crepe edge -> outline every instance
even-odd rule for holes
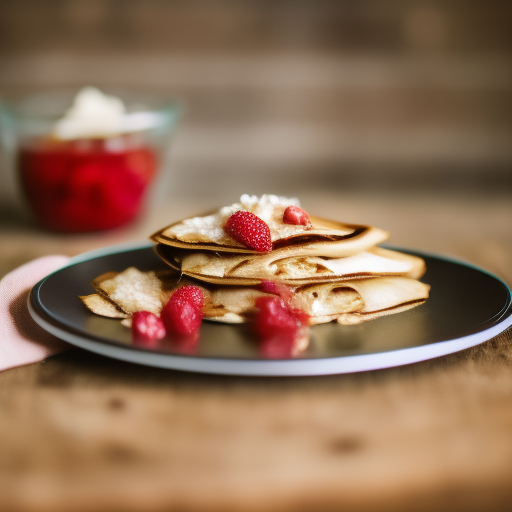
[[[164,235],[166,231],[188,219],[182,219],[163,228],[152,234],[149,239],[156,243],[178,248],[185,249],[227,252],[247,254],[261,254],[259,251],[252,250],[233,240],[231,245],[220,244],[216,242],[186,242]],[[336,236],[338,239],[334,241],[341,241],[372,232],[379,234],[379,239],[376,243],[380,243],[389,237],[389,232],[380,228],[368,225],[345,223],[314,216],[310,216],[313,223],[336,226],[341,226],[352,230],[348,235],[340,235],[323,233],[307,232],[279,239],[273,242],[273,247],[278,248],[283,245],[288,241],[301,238],[315,236],[328,238]]]

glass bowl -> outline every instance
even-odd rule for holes
[[[25,200],[27,206],[38,225],[49,230],[70,233],[98,231],[120,227],[136,219],[143,210],[157,182],[161,180],[169,145],[181,113],[180,101],[162,96],[108,89],[104,91],[120,105],[119,99],[125,107],[110,116],[93,104],[84,106],[87,119],[85,124],[69,118],[69,112],[78,91],[74,89],[43,92],[8,100],[0,100],[0,126],[2,143],[9,157],[12,172]]]

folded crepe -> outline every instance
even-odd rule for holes
[[[250,319],[256,312],[255,302],[257,298],[272,295],[255,287],[219,286],[203,283],[169,272],[142,272],[132,267],[120,273],[110,272],[96,278],[92,283],[98,292],[81,298],[87,308],[95,314],[111,318],[129,319],[135,311],[144,310],[159,314],[175,289],[184,285],[193,284],[202,290],[204,298],[203,314],[205,319],[228,323],[243,323]],[[326,323],[334,320],[344,324],[353,324],[413,307],[425,301],[428,296],[429,286],[414,279],[403,277],[358,279],[339,283],[308,284],[295,288],[291,306],[300,308],[310,315],[312,324]]]
[[[114,318],[128,318],[137,311],[149,311],[159,316],[161,310],[177,287],[184,285],[180,281],[180,276],[171,270],[157,271],[141,271],[134,267],[130,267],[122,272],[107,272],[95,278],[91,283],[96,293],[79,297],[89,310],[99,315]]]
[[[193,251],[174,248],[160,244],[155,247],[156,254],[176,271],[199,280],[216,284],[253,286],[264,280],[275,280],[292,285],[297,285],[321,282],[334,282],[383,276],[404,276],[417,279],[425,272],[425,264],[421,258],[391,250],[375,247],[364,252],[342,258],[331,258],[303,255],[302,246],[293,246],[258,255],[246,254],[234,254],[206,251]]]
[[[288,224],[284,222],[284,212],[288,206],[298,206],[298,200],[270,195],[260,197],[243,195],[238,203],[225,207],[210,215],[190,218],[175,223],[152,235],[157,255],[169,266],[168,270],[142,272],[133,267],[121,272],[107,272],[92,281],[95,293],[80,298],[91,312],[105,317],[121,319],[126,326],[130,324],[132,314],[137,311],[149,311],[158,315],[176,289],[186,285],[194,285],[201,289],[204,298],[203,317],[208,320],[229,323],[244,323],[257,314],[257,298],[272,295],[261,288],[261,283],[268,280],[286,284],[291,287],[290,307],[301,309],[309,315],[311,325],[333,321],[343,324],[353,324],[409,309],[422,303],[427,299],[430,287],[417,280],[425,273],[425,264],[422,258],[375,246],[389,236],[387,232],[371,226],[348,224],[312,217],[307,225]],[[272,250],[265,253],[254,251],[235,240],[223,229],[229,218],[239,210],[250,211],[266,223],[270,230]]]
[[[230,216],[238,210],[250,211],[266,222],[270,230],[273,251],[289,246],[300,246],[303,254],[331,257],[342,257],[358,253],[372,247],[388,238],[389,233],[381,229],[369,226],[348,224],[312,216],[310,226],[283,224],[283,214],[287,206],[299,204],[297,199],[266,195],[260,197],[243,195],[238,203],[223,208],[209,215],[184,219],[158,231],[150,237],[156,243],[178,248],[206,251],[217,251],[248,254],[262,254],[247,247],[235,240],[225,232],[224,227]]]

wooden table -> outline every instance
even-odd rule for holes
[[[445,511],[510,510],[512,503],[512,336],[511,330],[477,347],[439,359],[393,369],[347,375],[307,378],[249,378],[214,376],[162,370],[119,362],[74,349],[43,362],[0,373],[0,511],[139,511],[196,510],[293,511],[342,510]],[[509,195],[468,196],[397,193],[367,195],[347,192],[300,193],[304,207],[318,215],[377,225],[391,231],[393,244],[458,256],[490,270],[512,284],[512,202]],[[12,219],[0,225],[0,275],[39,255],[55,253],[73,254],[126,240],[140,239],[170,221],[233,200],[234,196],[201,200],[175,197],[131,229],[102,235],[63,237],[42,233]]]

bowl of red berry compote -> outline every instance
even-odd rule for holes
[[[78,91],[65,91],[41,93],[0,104],[0,121],[6,142],[13,154],[15,173],[27,206],[38,225],[49,230],[67,233],[91,232],[116,228],[134,221],[143,210],[166,163],[167,151],[180,114],[180,106],[177,101],[152,95],[120,94],[105,93],[93,87],[85,87]]]

